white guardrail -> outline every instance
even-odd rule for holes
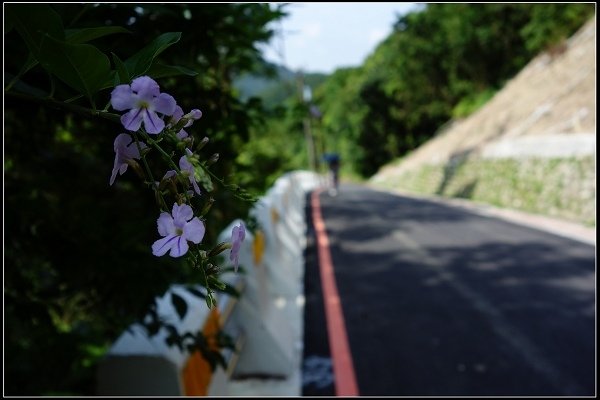
[[[235,339],[237,351],[223,353],[227,362],[227,369],[219,367],[213,372],[198,351],[190,354],[166,343],[167,332],[164,328],[150,338],[141,324],[133,324],[116,341],[98,367],[98,395],[167,396],[195,395],[223,396],[266,395],[301,396],[301,368],[303,344],[304,276],[304,251],[306,244],[305,202],[307,193],[320,185],[322,179],[318,174],[307,171],[294,171],[281,176],[253,208],[250,213],[258,222],[258,228],[253,234],[247,230],[239,255],[239,264],[245,268],[245,273],[228,273],[221,276],[222,280],[236,287],[242,294],[238,300],[221,292],[217,298],[218,307],[210,311],[204,300],[188,292],[185,285],[173,285],[157,302],[157,314],[181,332],[202,332],[208,335],[221,329]],[[181,321],[171,301],[171,292],[185,298],[188,308],[185,317]],[[240,222],[236,219],[219,236],[219,241],[230,241],[232,227]],[[231,266],[228,256],[223,267]],[[197,285],[196,290],[205,290]]]

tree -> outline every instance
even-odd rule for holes
[[[143,182],[130,170],[109,187],[109,178],[115,157],[113,142],[118,134],[126,131],[119,122],[120,116],[111,106],[111,92],[117,85],[127,85],[135,78],[148,75],[160,82],[161,91],[173,94],[185,111],[198,107],[205,115],[194,125],[195,145],[206,135],[210,140],[201,151],[201,160],[193,161],[196,177],[206,194],[195,204],[207,227],[203,243],[211,243],[230,220],[244,214],[250,205],[236,199],[245,195],[234,187],[237,146],[248,138],[248,127],[254,123],[253,106],[240,103],[231,92],[231,73],[249,68],[259,56],[256,43],[270,39],[267,23],[283,14],[266,4],[163,5],[153,4],[10,4],[5,6],[5,257],[5,391],[9,395],[94,394],[94,367],[111,342],[130,324],[144,315],[153,301],[173,282],[210,284],[213,291],[221,288],[217,279],[208,283],[199,270],[166,257],[158,258],[151,254],[151,244],[160,237],[156,231],[158,210],[151,183],[143,186],[149,174],[160,179],[165,171],[158,163],[162,158],[156,145],[148,155],[148,168],[138,164],[145,178]],[[158,135],[159,145],[164,147],[170,139]],[[218,163],[209,166],[215,152],[220,154]],[[219,206],[207,213],[213,201]]]

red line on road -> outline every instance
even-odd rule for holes
[[[320,189],[312,192],[311,199],[311,204],[313,212],[313,220],[316,236],[322,288],[323,292],[325,311],[330,349],[333,361],[333,370],[335,378],[336,396],[358,396],[358,388],[342,310],[341,303],[336,284],[329,245],[329,241],[322,216],[319,199]]]

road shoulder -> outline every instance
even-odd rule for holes
[[[596,229],[587,227],[582,225],[567,221],[511,209],[498,208],[487,204],[478,203],[463,199],[426,195],[420,195],[396,189],[386,189],[370,184],[366,184],[370,189],[382,192],[394,194],[412,198],[426,200],[457,207],[468,210],[483,216],[489,216],[499,218],[517,224],[540,230],[595,246],[596,244]]]

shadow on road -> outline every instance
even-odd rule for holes
[[[361,395],[593,395],[595,391],[595,256],[593,247],[543,232],[431,202],[400,197],[353,187],[343,187],[338,198],[322,197],[322,205]],[[307,314],[310,284],[307,277]]]

